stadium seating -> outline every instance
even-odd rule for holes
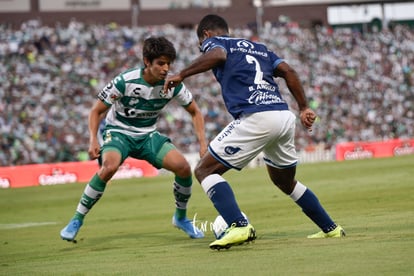
[[[142,65],[140,41],[150,35],[164,35],[173,42],[177,49],[178,57],[172,68],[175,72],[199,55],[194,30],[176,28],[171,25],[132,28],[115,25],[87,25],[74,20],[66,26],[46,27],[35,21],[29,21],[16,31],[0,25],[0,162],[1,166],[83,160],[88,146],[87,116],[98,91],[114,76],[127,68]],[[297,124],[297,143],[299,150],[314,147],[332,148],[338,142],[414,137],[414,111],[412,105],[414,98],[414,30],[398,25],[392,29],[374,33],[362,33],[348,29],[333,30],[326,27],[307,29],[294,24],[276,26],[266,25],[260,38],[289,63],[294,66],[302,80],[311,105],[318,112],[319,118],[311,134],[307,132]],[[230,119],[223,107],[219,87],[214,81],[211,73],[191,77],[186,81],[205,115],[207,135],[210,140]],[[182,108],[172,103],[165,111],[158,124],[160,131],[170,136],[177,146],[184,152],[197,152],[197,139],[192,134],[191,119]],[[247,28],[232,29],[234,36],[254,37],[252,31]],[[297,112],[296,107],[284,83],[278,82],[292,109]]]

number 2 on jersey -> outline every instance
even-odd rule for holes
[[[250,55],[246,55],[246,59],[249,64],[254,64],[255,66],[255,70],[256,72],[254,82],[256,84],[265,84],[268,83],[264,80],[263,79],[263,72],[261,69],[259,61],[254,57]]]

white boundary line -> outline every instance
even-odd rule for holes
[[[58,223],[56,222],[25,222],[27,223],[23,223],[5,224],[0,224],[0,230],[9,229],[13,229],[24,228],[41,226],[48,225],[54,225]]]

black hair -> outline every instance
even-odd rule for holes
[[[202,19],[199,23],[197,30],[197,36],[200,38],[204,37],[203,36],[203,31],[208,30],[217,30],[217,29],[225,31],[227,33],[229,32],[228,25],[225,19],[217,15],[213,14],[209,14],[202,18]]]
[[[154,59],[161,57],[159,56],[164,56],[168,57],[171,61],[171,62],[175,60],[176,58],[176,52],[175,48],[171,42],[167,39],[164,37],[150,37],[144,40],[143,49],[143,57],[148,59],[151,64]]]

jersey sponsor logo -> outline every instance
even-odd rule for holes
[[[256,50],[254,45],[252,42],[245,40],[241,40],[236,43],[236,46],[238,47],[230,47],[230,53],[236,52],[240,52],[244,54],[256,55],[260,56],[267,57],[268,55],[267,51],[257,50]]]
[[[103,101],[109,99],[110,103],[112,103],[120,98],[120,95],[114,91],[112,89],[114,85],[113,86],[112,82],[109,82],[100,92],[98,95],[98,98]]]
[[[125,117],[132,118],[153,118],[157,117],[159,113],[158,111],[154,111],[142,112],[136,109],[129,108],[125,108],[124,111],[124,113]]]
[[[111,82],[109,83],[102,89],[98,95],[98,98],[101,100],[105,100],[108,96],[109,93],[110,95],[110,91],[113,86]]]
[[[239,152],[241,149],[240,147],[226,146],[224,150],[226,154],[231,155],[233,155]]]
[[[132,90],[132,94],[131,97],[139,97],[141,92],[141,87],[137,87]]]
[[[227,126],[227,127],[221,134],[217,139],[219,141],[223,140],[226,137],[230,135],[235,128],[236,125],[240,124],[240,120],[234,120],[231,124]]]
[[[254,49],[254,44],[249,41],[243,40],[241,40],[237,42],[236,45],[241,48],[247,48]]]
[[[98,98],[103,101],[107,98],[108,94],[104,91],[106,90],[101,90],[99,94],[98,93]]]
[[[255,90],[247,100],[250,104],[261,105],[267,105],[276,104],[285,103],[285,101],[279,97],[279,96],[269,92],[259,91]]]
[[[128,89],[125,95],[126,96],[132,99],[135,99],[140,98],[142,92],[142,88],[140,87],[136,87],[133,89]]]

